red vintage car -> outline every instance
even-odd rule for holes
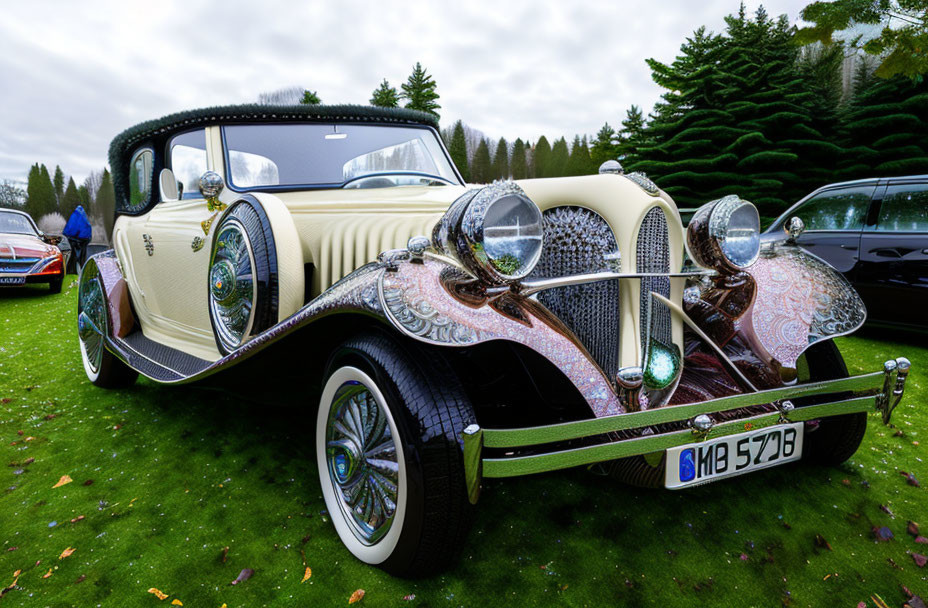
[[[48,283],[51,293],[60,293],[65,273],[65,262],[63,254],[37,226],[34,221],[27,213],[10,209],[0,209],[0,286],[20,286],[30,283]]]

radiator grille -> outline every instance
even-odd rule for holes
[[[639,230],[636,253],[637,271],[643,273],[670,273],[669,246],[669,236],[666,215],[660,207],[653,207],[645,216]],[[662,303],[651,301],[651,292],[655,292],[667,298],[670,298],[670,279],[666,277],[649,277],[641,279],[640,313],[640,331],[642,350],[646,351],[651,338],[667,346],[672,345],[672,331],[670,310]],[[649,305],[651,307],[649,327]]]
[[[564,206],[546,210],[543,215],[544,237],[544,250],[533,274],[534,278],[551,277],[611,270],[615,268],[606,256],[616,259],[618,247],[612,231],[607,222],[595,212],[580,207]],[[615,378],[618,370],[619,319],[619,280],[612,280],[581,285],[560,287],[538,293],[538,300],[543,304],[574,332],[609,378]]]

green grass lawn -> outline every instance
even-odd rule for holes
[[[910,485],[900,471],[911,472],[928,484],[924,428],[928,351],[915,338],[908,344],[877,340],[879,335],[838,340],[852,374],[878,369],[886,358],[906,354],[914,363],[906,397],[888,429],[874,416],[859,454],[840,468],[788,466],[681,492],[637,490],[581,469],[485,484],[474,527],[456,568],[433,579],[411,581],[392,578],[355,560],[341,545],[327,517],[311,455],[312,405],[296,403],[270,410],[218,393],[190,387],[166,388],[141,379],[131,390],[110,392],[90,386],[82,369],[75,333],[76,286],[50,297],[42,286],[0,293],[0,590],[21,570],[16,586],[0,596],[0,606],[168,606],[175,598],[187,606],[345,606],[355,589],[366,590],[361,606],[508,606],[561,604],[575,606],[855,606],[876,593],[895,608],[907,598],[901,586],[928,596],[928,570],[919,568],[908,552],[928,553],[906,530],[907,520],[923,521],[928,537],[927,488]],[[876,542],[872,530],[885,525],[894,533],[892,541]],[[234,586],[230,584],[247,567],[254,576]],[[816,546],[816,535],[822,535],[832,549]],[[170,595],[159,602],[150,587]],[[64,474],[74,481],[53,489]],[[301,583],[306,565],[312,569],[311,579]]]

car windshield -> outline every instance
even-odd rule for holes
[[[29,218],[18,213],[0,211],[0,233],[24,234],[31,235],[38,235]]]
[[[372,175],[427,176],[439,179],[427,183],[460,183],[434,132],[427,128],[345,124],[263,124],[227,126],[223,129],[229,168],[229,184],[240,189],[281,186],[339,187],[348,185],[359,178]],[[411,183],[408,179],[385,180],[384,185],[405,185]]]

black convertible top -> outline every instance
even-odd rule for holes
[[[202,108],[172,114],[133,126],[116,136],[110,145],[109,157],[117,203],[117,213],[136,214],[144,212],[148,204],[134,208],[129,203],[128,180],[128,167],[131,155],[141,144],[150,143],[157,149],[165,143],[168,138],[182,131],[219,124],[269,122],[346,122],[391,123],[428,126],[438,129],[438,117],[428,113],[400,108],[389,108],[355,105],[274,105],[247,104]],[[160,164],[152,170],[160,171]]]

